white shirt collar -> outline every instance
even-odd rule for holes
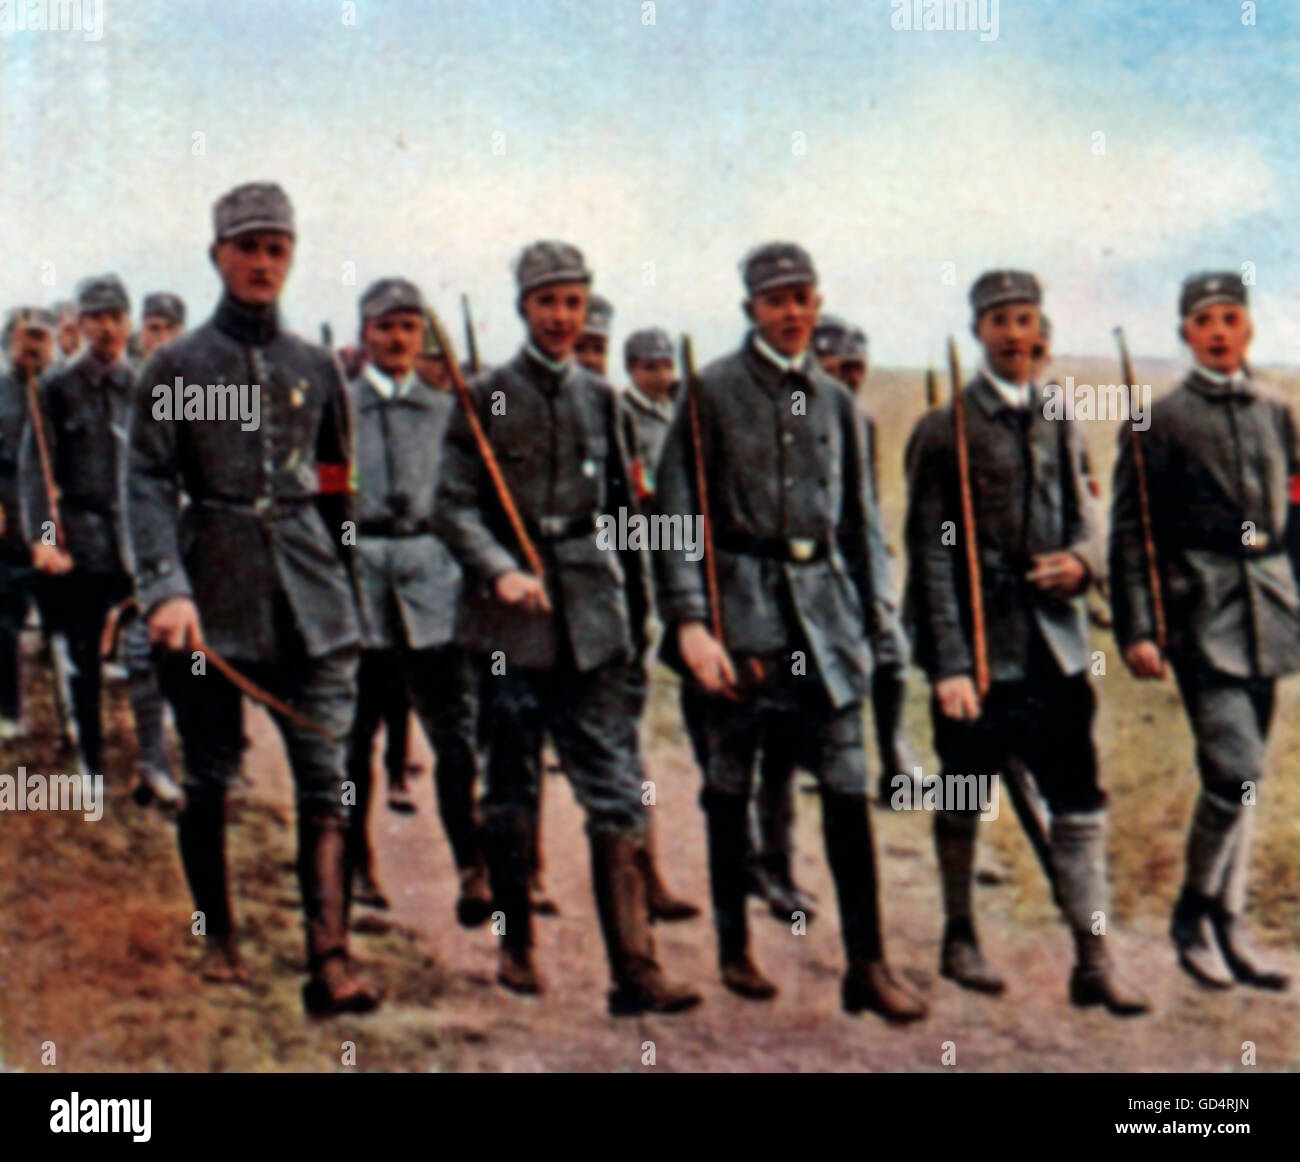
[[[525,344],[525,348],[528,354],[543,366],[557,375],[562,375],[572,363],[572,356],[562,362],[556,362],[545,354],[529,339]]]
[[[380,370],[374,363],[368,362],[365,367],[363,373],[379,395],[384,399],[389,400],[401,398],[409,389],[414,377],[414,373],[408,373],[399,383]]]
[[[1196,373],[1213,383],[1220,386],[1231,386],[1236,387],[1242,385],[1246,379],[1245,373],[1240,369],[1232,375],[1226,375],[1204,366],[1197,362],[1193,364]]]
[[[1014,409],[1020,409],[1030,407],[1033,399],[1031,384],[1016,385],[996,375],[985,362],[981,366],[981,372],[988,381],[992,385],[1008,406]]]
[[[761,335],[754,332],[754,344],[757,352],[784,373],[789,372],[800,372],[804,370],[808,359],[808,353],[806,349],[794,357],[787,357],[782,355],[765,342]]]

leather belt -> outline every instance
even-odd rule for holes
[[[814,538],[784,538],[760,537],[733,530],[718,532],[716,539],[717,547],[727,552],[743,555],[754,556],[796,564],[806,564],[824,559],[830,550],[828,542]]]
[[[259,516],[279,507],[286,507],[310,503],[316,500],[316,496],[311,494],[294,496],[283,495],[252,498],[217,496],[213,495],[192,498],[193,503],[207,507]]]
[[[358,534],[364,536],[391,538],[405,538],[434,534],[433,521],[429,518],[414,519],[406,518],[396,518],[379,520],[361,520],[358,525]]]
[[[593,513],[578,517],[556,516],[542,516],[535,518],[525,518],[525,524],[530,535],[540,541],[558,541],[588,535],[596,530],[596,520]]]

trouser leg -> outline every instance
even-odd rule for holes
[[[479,857],[478,824],[475,796],[478,768],[475,740],[477,712],[477,677],[471,660],[455,646],[404,652],[403,665],[410,697],[435,756],[434,780],[439,812],[458,870],[473,865]]]
[[[202,934],[218,946],[232,946],[233,926],[225,846],[225,792],[238,773],[241,752],[242,708],[240,693],[216,672],[195,673],[189,653],[159,653],[157,671],[161,690],[172,705],[183,754],[185,804],[176,821],[180,856],[196,910],[203,918]]]

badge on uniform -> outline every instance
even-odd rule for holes
[[[583,475],[589,478],[593,478],[597,475],[598,464],[596,460],[592,459],[586,459],[582,465],[582,471]]]
[[[297,408],[302,406],[305,398],[305,393],[306,381],[302,380],[290,390],[290,400],[291,406]]]

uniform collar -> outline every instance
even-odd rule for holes
[[[274,304],[265,307],[246,304],[224,293],[213,318],[216,326],[223,332],[240,343],[251,346],[263,346],[275,339],[279,332],[278,307]]]
[[[665,421],[671,421],[675,413],[677,400],[680,393],[680,384],[675,384],[668,399],[661,401],[653,399],[639,390],[634,383],[628,383],[626,390],[630,402],[641,410],[652,414]]]
[[[783,374],[788,373],[806,373],[809,354],[807,348],[797,356],[790,358],[782,355],[773,348],[755,331],[753,335],[753,345],[756,351]]]
[[[1033,388],[1031,384],[1018,385],[1010,382],[995,374],[985,362],[980,366],[980,372],[1008,408],[1016,410],[1028,408],[1033,404]]]
[[[1194,363],[1189,379],[1189,384],[1205,395],[1224,397],[1234,394],[1248,396],[1253,395],[1253,386],[1242,369],[1230,376],[1224,375],[1198,363]]]
[[[562,378],[573,363],[572,355],[563,362],[556,362],[546,355],[529,339],[525,344],[524,350],[529,357],[554,375]]]
[[[86,381],[96,388],[106,384],[119,389],[133,378],[130,367],[123,359],[119,359],[110,364],[105,364],[87,347],[75,364]]]
[[[409,372],[399,383],[372,363],[366,363],[362,373],[379,396],[384,400],[391,401],[403,398],[409,393],[415,376],[413,372]]]

